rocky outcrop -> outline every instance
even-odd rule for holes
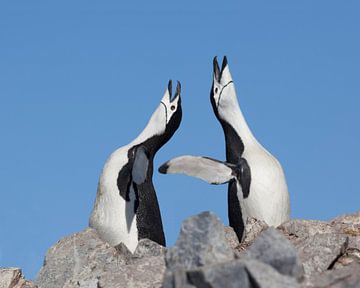
[[[155,287],[160,287],[165,269],[165,262],[164,258],[165,248],[147,239],[141,240],[133,255],[122,243],[114,248],[101,240],[94,229],[89,228],[81,232],[65,238],[49,249],[43,266],[36,281],[39,288],[74,287],[149,287],[150,284]]]
[[[303,287],[357,287],[354,283],[360,286],[360,212],[348,215],[340,216],[328,222],[311,220],[291,220],[283,224],[278,228],[292,243],[297,251],[301,262],[304,268],[305,276],[303,283]]]
[[[236,254],[231,247],[232,237],[225,237],[225,228],[216,215],[209,212],[205,212],[185,220],[181,228],[180,235],[174,247],[168,249],[166,253],[166,272],[163,285],[164,288],[193,287],[269,287],[297,287],[298,285],[295,279],[287,275],[299,268],[302,272],[295,250],[289,241],[275,229],[264,230],[245,254]],[[255,245],[257,252],[251,249]],[[283,248],[287,251],[279,251]]]
[[[269,227],[263,222],[252,218],[247,221],[245,238],[240,244],[232,228],[224,226],[215,214],[208,211],[184,220],[178,239],[173,247],[165,248],[147,239],[141,240],[133,255],[123,244],[113,248],[100,239],[95,230],[88,228],[83,231],[64,238],[50,248],[45,258],[44,264],[34,284],[24,279],[19,268],[0,269],[0,288],[30,288],[85,287],[89,288],[110,287],[219,287],[223,288],[230,287],[330,287],[334,288],[351,287],[360,287],[360,212],[338,217],[329,222],[309,220],[291,220],[276,228]]]
[[[36,288],[36,286],[30,281],[25,280],[22,274],[22,273],[21,269],[17,268],[0,268],[0,288]]]

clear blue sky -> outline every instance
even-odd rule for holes
[[[155,168],[168,159],[181,154],[198,154],[224,159],[223,132],[212,111],[209,99],[212,75],[212,57],[227,55],[243,113],[258,140],[281,161],[285,171],[291,196],[292,218],[329,219],[339,214],[360,210],[360,192],[358,187],[360,155],[360,83],[360,6],[359,1],[187,1],[132,1],[127,4],[116,1],[1,1],[0,6],[0,196],[0,266],[21,266],[28,278],[33,278],[41,266],[47,249],[61,238],[86,228],[95,197],[99,174],[108,155],[118,147],[128,143],[142,130],[163,95],[168,79],[180,80],[183,88],[183,122],[171,141],[156,155]],[[175,175],[161,175],[155,171],[154,180],[160,204],[168,244],[174,244],[182,219],[205,210],[213,210],[227,223],[226,196],[227,186],[212,186],[193,178]]]

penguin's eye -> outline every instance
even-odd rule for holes
[[[215,92],[217,95],[218,91],[218,88],[216,86],[215,88]]]
[[[175,110],[175,106],[173,104],[170,108],[172,111]]]

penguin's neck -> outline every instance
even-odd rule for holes
[[[230,125],[240,137],[245,147],[254,146],[260,145],[259,144],[250,129],[241,111],[235,92],[230,99],[232,100],[227,103],[226,107],[222,107],[220,106],[218,111],[219,115],[219,119],[223,127],[226,125]]]
[[[151,118],[147,125],[141,133],[131,142],[131,146],[140,145],[138,144],[143,144],[147,146],[148,150],[153,150],[154,153],[160,148],[161,144],[161,139],[163,132],[161,132],[165,130],[165,126],[164,123],[162,128],[160,124],[155,121],[156,119]]]

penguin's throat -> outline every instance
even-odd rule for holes
[[[232,128],[241,139],[244,145],[247,146],[257,143],[256,139],[252,133],[238,105],[232,105],[232,107],[225,110],[220,107],[219,112],[219,120],[223,127],[228,126]],[[227,134],[226,131],[224,131],[226,138]]]

